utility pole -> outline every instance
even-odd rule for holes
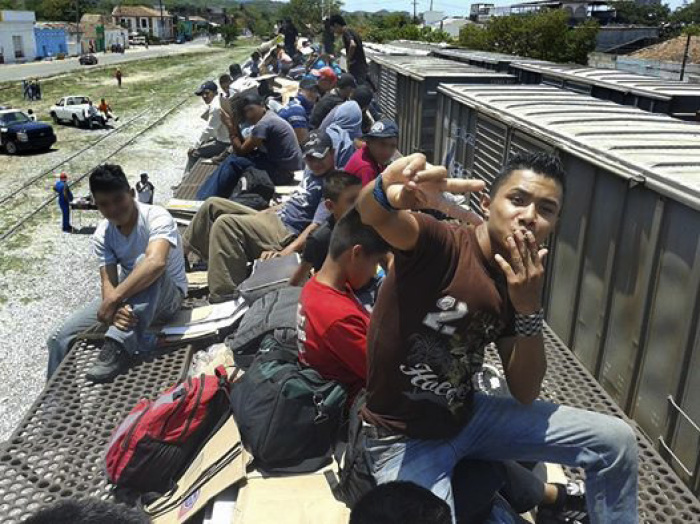
[[[163,12],[163,5],[162,0],[159,0],[160,13],[161,29],[161,34],[160,38],[165,41],[165,28]]]
[[[417,16],[417,0],[413,0],[413,20],[414,24],[417,24],[418,21]]]
[[[684,78],[684,74],[686,66],[691,40],[691,35],[690,32],[687,36],[687,39],[684,53],[683,58],[680,74],[680,81],[683,81]]]

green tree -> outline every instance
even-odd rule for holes
[[[291,0],[282,6],[279,12],[279,17],[291,19],[300,34],[315,35],[319,34],[322,29],[322,15],[330,9],[330,13],[339,13],[342,3],[338,0],[301,0]],[[325,4],[326,10],[322,9]]]
[[[672,22],[686,24],[700,24],[700,0],[694,0],[693,2],[686,6],[676,10],[671,17]]]
[[[239,28],[233,23],[229,23],[231,24],[224,25],[219,28],[219,32],[224,40],[225,46],[229,46],[233,44],[236,39],[239,35]]]
[[[612,2],[611,6],[616,10],[616,22],[624,24],[631,24],[653,26],[657,26],[667,22],[670,18],[670,8],[666,5],[639,5],[634,2],[626,0]]]

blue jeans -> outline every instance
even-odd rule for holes
[[[123,331],[113,325],[108,327],[105,337],[114,340],[122,345],[129,354],[133,355],[138,352],[144,352],[154,349],[156,340],[145,331],[154,321],[164,322],[170,319],[179,311],[184,297],[181,290],[177,287],[171,277],[166,272],[147,288],[133,296],[126,301],[131,307],[138,320],[136,327],[127,331]],[[72,344],[78,335],[99,323],[97,316],[102,300],[96,299],[66,319],[58,330],[54,332],[47,342],[49,353],[49,360],[47,374],[47,379],[51,377],[67,354]],[[137,259],[136,265],[144,259],[143,255]]]
[[[400,480],[412,481],[428,489],[448,502],[454,513],[454,501],[451,480],[455,465],[463,458],[493,461],[516,460],[537,462],[546,461],[585,469],[586,475],[587,505],[591,524],[637,524],[637,447],[634,432],[624,421],[610,416],[541,401],[525,406],[510,397],[498,397],[476,392],[472,420],[452,439],[420,440],[398,435],[375,439],[367,437],[365,444],[368,462],[378,483]]]
[[[59,202],[59,206],[61,210],[62,216],[62,229],[64,232],[71,231],[72,228],[70,222],[70,207],[68,203],[62,204],[64,203]]]

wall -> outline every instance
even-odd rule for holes
[[[60,28],[40,27],[35,27],[34,31],[36,46],[36,56],[42,58],[51,57],[55,57],[60,54],[68,54],[68,45],[66,31]]]
[[[35,20],[35,16],[34,12],[28,11],[14,11],[4,10],[0,12],[0,54],[4,63],[26,62],[34,60],[36,55],[35,39],[33,27]],[[17,59],[15,55],[15,47],[13,41],[13,37],[21,37],[22,49],[22,56]]]
[[[643,59],[632,58],[627,56],[602,53],[590,53],[588,57],[588,66],[609,69],[614,69],[672,80],[678,80],[680,77],[681,63],[675,62],[667,62]],[[685,72],[686,79],[690,76],[696,76],[700,75],[700,64],[687,64]]]
[[[642,38],[649,38],[651,39],[659,37],[659,28],[655,27],[635,26],[601,26],[596,39],[596,51],[605,51]]]

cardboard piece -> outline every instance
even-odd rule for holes
[[[193,290],[197,290],[204,289],[208,287],[208,277],[206,271],[196,271],[185,274],[187,278],[188,284],[188,289]]]
[[[181,524],[189,521],[215,497],[221,492],[245,479],[246,475],[246,466],[249,458],[242,446],[239,431],[231,416],[218,432],[212,437],[179,480],[175,492],[170,497],[162,497],[146,508],[147,513],[151,516],[152,524]],[[196,489],[192,489],[207,471],[216,469],[217,464],[224,463],[225,459],[229,461]],[[179,501],[179,503],[165,511],[155,511],[159,508],[163,508],[169,501]]]

